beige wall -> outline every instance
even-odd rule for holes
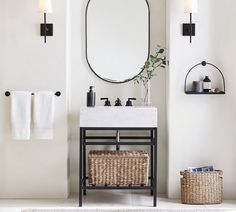
[[[0,46],[0,126],[0,198],[46,198],[67,197],[68,191],[67,168],[68,145],[67,144],[67,111],[66,78],[66,18],[66,2],[62,0],[57,0],[54,6],[54,14],[48,16],[48,21],[54,23],[54,38],[48,38],[48,43],[45,45],[42,37],[39,36],[39,24],[43,19],[43,15],[37,12],[37,2],[29,0],[18,1],[12,0],[2,0],[0,3],[0,23],[1,27]],[[6,90],[19,90],[38,91],[42,90],[61,91],[63,96],[56,98],[55,131],[53,141],[39,141],[33,139],[29,141],[16,141],[12,140],[10,128],[10,97],[6,98],[4,94]]]
[[[37,1],[25,0],[19,2],[12,0],[3,0],[0,4],[0,21],[1,27],[0,44],[0,90],[2,94],[0,101],[0,133],[0,197],[65,197],[67,193],[67,125],[66,121],[67,109],[67,103],[69,107],[69,133],[68,137],[69,143],[70,171],[70,187],[72,192],[78,192],[78,177],[79,111],[80,107],[85,105],[86,93],[90,85],[95,85],[98,99],[102,97],[109,97],[112,102],[119,96],[124,102],[129,97],[140,97],[140,89],[131,82],[120,85],[109,84],[97,78],[88,67],[85,58],[85,41],[84,20],[86,0],[53,1],[54,13],[48,16],[48,21],[54,23],[54,36],[48,39],[47,45],[43,44],[43,38],[39,36],[39,23],[43,21],[43,16],[37,12]],[[6,90],[58,90],[62,91],[62,96],[56,99],[56,110],[55,139],[51,142],[40,142],[33,140],[29,142],[19,142],[11,140],[9,121],[9,99],[3,95]],[[161,70],[152,82],[152,103],[158,107],[159,115],[158,188],[160,193],[165,193],[166,189],[167,153],[166,133],[165,84],[165,71]],[[165,0],[149,0],[151,11],[151,50],[154,51],[157,44],[165,46]]]
[[[178,0],[169,0],[167,29],[168,29],[168,41],[170,52],[170,63],[168,75],[168,110],[169,162],[168,187],[168,193],[170,198],[176,198],[180,196],[180,192],[179,171],[191,166],[214,165],[216,169],[222,169],[224,172],[224,196],[227,200],[236,198],[236,191],[235,187],[236,179],[235,177],[236,171],[235,163],[236,157],[235,151],[236,147],[235,139],[236,135],[236,129],[235,120],[236,90],[235,83],[236,73],[234,69],[235,65],[236,31],[234,26],[235,18],[235,14],[234,10],[236,3],[234,0],[209,0],[199,1],[199,13],[194,15],[193,19],[196,24],[197,30],[191,46],[188,38],[181,35],[181,23],[189,21],[189,16],[183,13],[183,2]],[[203,60],[208,61],[220,67],[226,79],[226,95],[220,96],[191,96],[184,94],[184,78],[191,66]],[[209,70],[210,77],[214,75],[214,70]]]

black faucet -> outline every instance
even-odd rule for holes
[[[115,102],[115,106],[122,106],[121,100],[118,98],[117,99]]]
[[[133,106],[132,103],[131,99],[132,100],[136,100],[136,98],[128,98],[127,103],[126,101],[126,106]]]
[[[105,106],[111,106],[111,104],[108,98],[101,98],[101,100],[106,100],[105,103],[104,107]]]

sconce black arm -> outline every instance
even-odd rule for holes
[[[47,36],[53,36],[53,24],[51,23],[47,23],[47,13],[44,13],[44,23],[41,23],[40,26],[40,35],[43,36],[44,36],[44,43],[48,42],[47,41]]]
[[[46,17],[46,13],[44,13],[44,43],[46,43],[47,31]]]
[[[192,27],[192,13],[190,13],[190,43],[192,43],[192,30],[193,32]]]
[[[189,36],[190,38],[190,43],[192,43],[192,37],[195,36],[195,31],[196,31],[195,27],[196,28],[194,23],[192,23],[192,13],[190,13],[190,23],[184,23],[183,26],[183,36]]]

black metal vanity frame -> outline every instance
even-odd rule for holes
[[[150,190],[150,194],[153,195],[153,206],[156,207],[157,189],[157,142],[158,132],[156,127],[140,128],[124,128],[114,127],[110,128],[88,127],[80,127],[80,147],[79,170],[79,205],[81,208],[83,201],[83,195],[86,195],[86,190],[104,190],[108,189],[110,190],[114,189],[127,190],[131,189],[138,190]],[[118,186],[120,185],[114,186],[105,185],[103,186],[95,186],[89,185],[85,182],[89,179],[86,175],[86,146],[92,146],[92,145],[96,146],[101,145],[111,145],[116,146],[116,150],[119,150],[121,145],[125,146],[132,145],[150,146],[150,169],[149,184],[146,186],[142,185],[138,186]],[[117,136],[88,136],[87,133],[88,130],[98,131],[102,131],[104,130],[108,131],[110,130],[118,132],[117,134],[122,131],[146,131],[150,133],[149,136],[119,136],[119,139],[117,139]],[[88,140],[113,140],[111,141],[86,141]],[[137,140],[149,140],[147,141],[135,141]],[[121,141],[123,140],[132,140],[130,141]]]

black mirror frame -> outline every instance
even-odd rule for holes
[[[88,42],[87,37],[87,20],[88,8],[91,1],[92,0],[88,0],[88,2],[86,6],[85,15],[85,54],[87,63],[89,67],[96,76],[102,80],[110,83],[119,84],[125,83],[131,81],[137,77],[137,76],[143,72],[143,70],[142,70],[135,76],[129,79],[122,81],[114,81],[106,79],[103,78],[99,76],[91,66],[88,59],[88,55],[87,42]],[[148,1],[149,0],[145,0],[146,4],[147,4],[148,14],[148,51],[147,60],[149,59],[150,51],[150,7]]]

